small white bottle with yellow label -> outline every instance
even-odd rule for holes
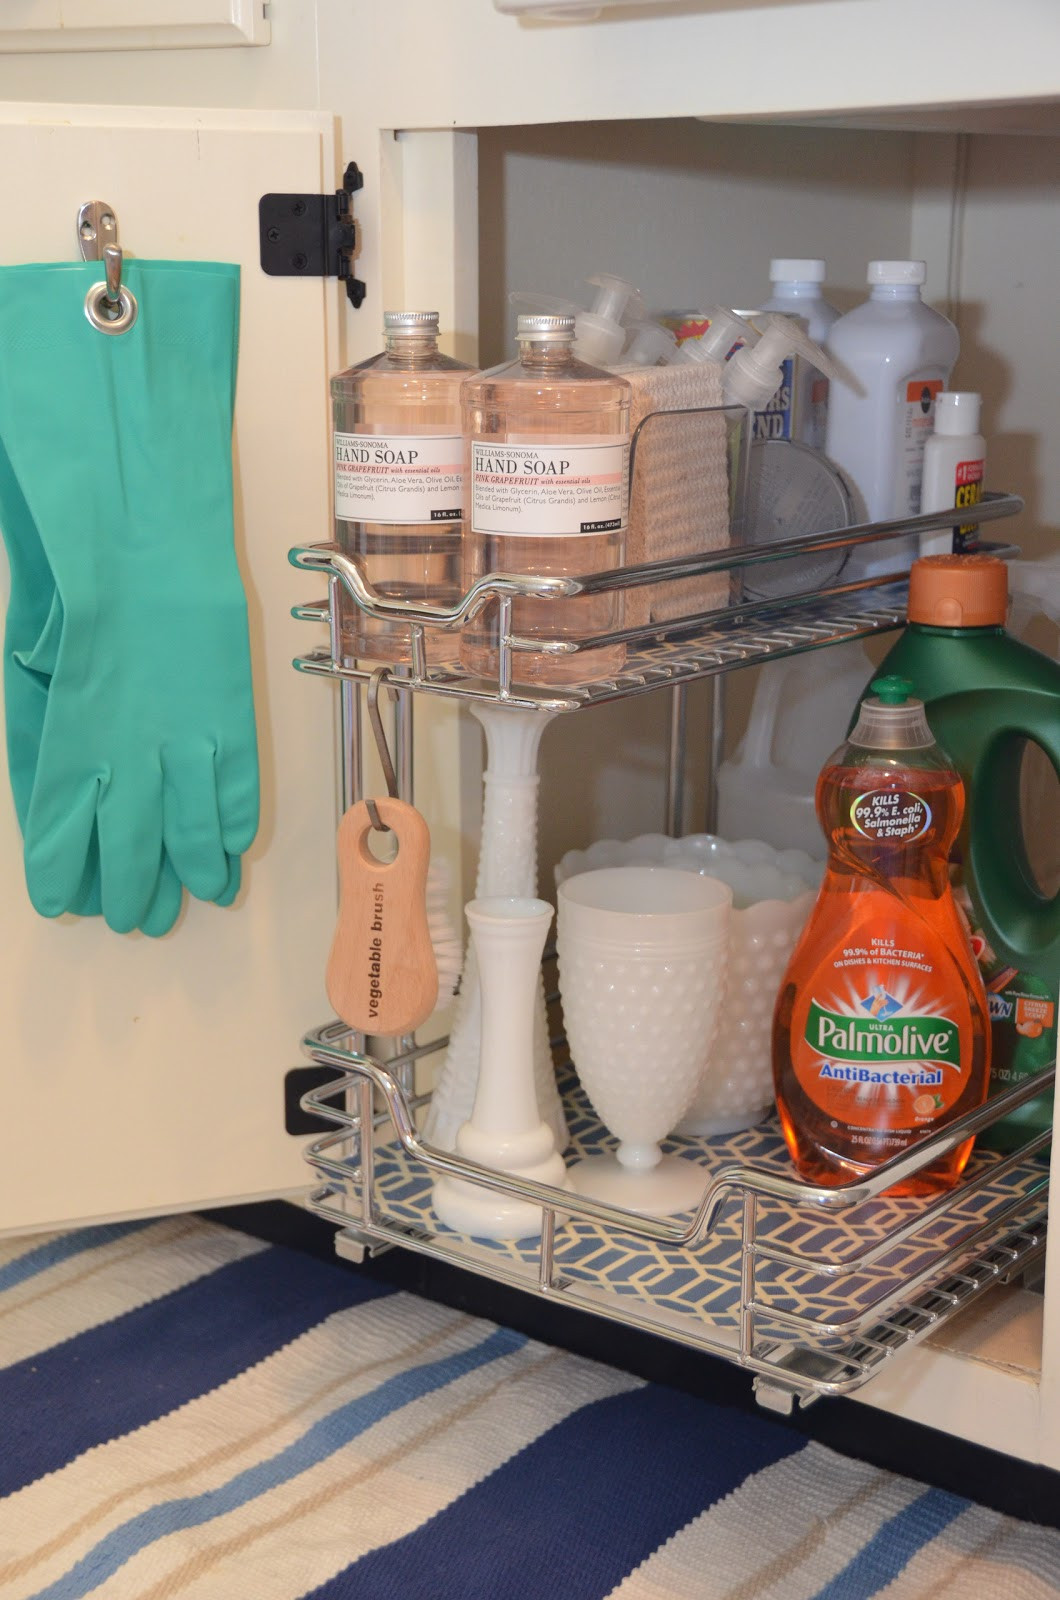
[[[939,394],[935,406],[934,432],[925,445],[920,510],[925,513],[952,508],[966,510],[979,504],[983,494],[986,442],[979,430],[981,398],[978,393],[952,391]],[[955,523],[952,529],[937,530],[921,536],[920,551],[922,556],[940,554],[962,554],[975,547],[978,540],[978,529],[974,523]]]

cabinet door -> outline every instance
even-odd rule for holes
[[[316,113],[247,112],[0,105],[0,261],[76,259],[76,218],[81,203],[100,198],[115,208],[123,247],[140,257],[232,260],[242,266],[242,314],[235,449],[238,548],[249,601],[262,778],[262,821],[237,904],[228,910],[191,900],[174,930],[162,940],[114,934],[98,919],[46,921],[34,913],[25,893],[20,840],[4,769],[0,777],[0,948],[0,1231],[175,1209],[294,1190],[307,1181],[298,1140],[284,1132],[283,1085],[305,1027],[327,1015],[322,979],[334,910],[333,695],[291,671],[290,659],[315,641],[312,626],[291,620],[290,605],[312,597],[312,585],[285,561],[289,544],[328,536],[326,383],[342,301],[336,281],[265,277],[258,259],[258,199],[264,192],[333,189],[333,119]],[[0,549],[0,612],[7,603],[7,566]]]

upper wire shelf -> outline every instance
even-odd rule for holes
[[[390,677],[391,686],[471,700],[501,701],[523,708],[565,712],[713,675],[772,657],[789,655],[903,626],[908,572],[903,570],[781,598],[738,600],[712,610],[618,630],[585,641],[528,639],[511,631],[512,601],[517,597],[566,598],[729,573],[733,587],[743,569],[950,528],[954,514],[950,511],[876,523],[764,545],[743,544],[693,557],[679,557],[578,577],[539,577],[495,572],[478,581],[455,605],[445,608],[381,596],[367,581],[357,563],[331,545],[302,545],[289,552],[292,565],[329,576],[329,599],[292,608],[295,618],[331,625],[331,646],[294,659],[295,668],[309,674],[366,683],[372,671],[342,656],[335,615],[340,587],[354,604],[371,617],[409,629],[408,666]],[[495,601],[501,615],[497,679],[472,678],[455,668],[427,665],[426,629],[455,632]],[[560,688],[519,683],[517,656],[527,653],[585,657],[586,681]],[[1019,495],[989,491],[974,511],[977,524],[1017,515],[1024,507]],[[614,644],[626,646],[623,669],[612,677],[593,677],[592,651]],[[1012,545],[983,544],[982,548],[1005,556],[1018,553]]]

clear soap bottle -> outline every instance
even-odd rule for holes
[[[583,576],[616,568],[623,562],[628,508],[630,384],[624,379],[579,361],[573,354],[574,315],[519,315],[517,322],[518,358],[466,381],[462,389],[468,495],[468,524],[464,542],[464,588],[492,571],[539,576]],[[622,595],[605,592],[564,598],[515,597],[512,609],[512,633],[528,638],[580,641],[612,631],[622,626]],[[533,651],[513,653],[513,678],[524,683],[568,684],[614,675],[625,661],[625,645],[620,643],[567,655]],[[464,628],[460,650],[463,666],[477,675],[495,678],[498,668],[498,602],[493,601]]]
[[[438,352],[438,312],[392,311],[384,313],[385,351],[331,378],[335,539],[340,551],[356,559],[369,583],[384,597],[451,606],[461,595],[461,545],[464,522],[464,474],[459,385],[475,369]],[[403,623],[373,619],[340,591],[340,623],[343,655],[390,663],[407,663],[410,658],[409,628]],[[457,635],[429,629],[426,635],[427,659],[432,665],[455,659]]]

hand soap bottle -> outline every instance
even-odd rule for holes
[[[622,565],[628,512],[630,385],[626,380],[581,362],[573,355],[574,315],[519,315],[517,322],[518,359],[467,380],[462,390],[469,514],[464,546],[464,588],[491,572],[551,577],[585,576]],[[603,592],[573,597],[515,597],[512,608],[512,632],[519,637],[581,642],[622,626],[621,594]],[[537,650],[513,652],[513,678],[526,683],[568,684],[614,675],[625,661],[625,644],[618,644],[561,655]],[[461,661],[472,673],[496,679],[498,669],[498,601],[492,601],[466,626],[461,639]]]
[[[826,763],[817,784],[817,812],[829,845],[828,865],[818,899],[782,982],[775,1010],[773,1060],[777,1100],[784,1137],[800,1175],[826,1187],[855,1181],[982,1103],[987,1091],[991,1040],[986,995],[967,933],[949,886],[949,856],[965,810],[962,779],[935,742],[920,700],[910,698],[910,680],[888,675],[874,682],[849,739]],[[952,1186],[972,1153],[970,1138],[889,1192],[902,1194],[929,1193]]]
[[[474,369],[438,351],[438,312],[393,311],[384,313],[385,351],[332,378],[335,539],[341,551],[357,560],[367,581],[383,596],[442,606],[455,604],[461,593],[461,547],[464,506],[464,476],[459,393],[461,383]],[[343,590],[339,592],[342,654],[382,662],[403,663],[411,658],[408,626],[369,617]],[[431,665],[456,658],[456,635],[428,629],[426,636],[427,659]]]

